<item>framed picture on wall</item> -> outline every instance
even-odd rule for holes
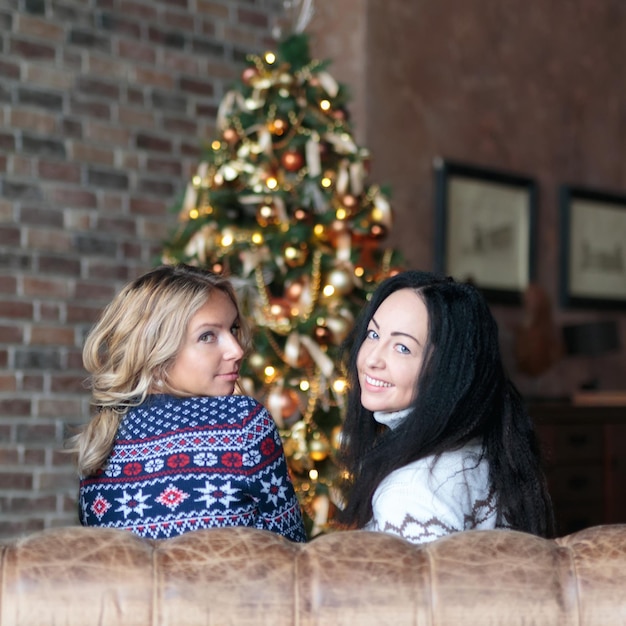
[[[626,196],[578,187],[563,185],[560,189],[560,298],[562,306],[604,309],[621,309],[626,311]]]
[[[536,217],[537,189],[535,181],[528,177],[512,173],[482,168],[438,158],[435,162],[435,269],[460,281],[471,282],[481,289],[489,301],[510,304],[521,303],[522,293],[534,278],[535,221]]]

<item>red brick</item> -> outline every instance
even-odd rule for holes
[[[29,345],[74,345],[75,341],[75,337],[74,330],[66,326],[32,326]]]
[[[156,56],[155,47],[139,41],[132,41],[125,39],[120,39],[117,43],[117,55],[121,58],[131,58],[143,63],[153,65],[156,63]]]
[[[85,127],[85,137],[90,140],[100,144],[113,144],[117,146],[123,147],[128,145],[131,137],[131,131],[127,128],[119,126],[113,126],[109,124],[102,124],[91,120]]]
[[[19,462],[19,455],[18,451],[16,447],[11,448],[5,447],[0,447],[0,465],[17,465]]]
[[[58,417],[66,419],[72,418],[81,414],[82,406],[80,399],[60,399],[48,399],[40,400],[38,404],[39,412],[40,415],[46,417]]]
[[[10,226],[0,226],[0,245],[19,246],[21,237],[19,228]]]
[[[168,89],[173,89],[175,84],[174,80],[170,72],[167,72],[156,69],[137,67],[139,68],[135,68],[135,80],[137,84],[160,87]]]
[[[58,298],[63,299],[68,298],[71,293],[71,287],[66,279],[57,279],[51,278],[43,279],[32,277],[24,277],[23,282],[24,295],[28,296]]]
[[[7,416],[11,415],[14,416],[31,416],[31,401],[26,399],[14,398],[4,399],[0,399],[0,415]]]
[[[48,251],[65,252],[72,249],[72,234],[61,231],[47,230],[37,230],[32,228],[27,231],[27,246],[32,249],[36,249],[44,251]]]
[[[86,391],[84,384],[84,375],[78,376],[52,374],[51,377],[50,389],[52,393],[85,393]]]
[[[55,54],[55,50],[54,46],[16,37],[13,37],[9,44],[9,50],[11,54],[32,60],[54,60]]]
[[[78,489],[79,480],[75,471],[68,467],[64,472],[62,469],[51,471],[47,470],[46,472],[39,475],[39,488],[44,491],[59,491],[73,488]]]
[[[17,294],[17,281],[15,277],[7,276],[0,276],[0,293],[11,294]]]
[[[35,17],[22,12],[18,14],[20,16],[16,21],[16,26],[15,31],[21,34],[28,35],[51,42],[55,41],[59,42],[63,40],[65,31],[61,24],[56,24],[51,20]]]
[[[44,522],[43,518],[38,517],[30,519],[23,519],[21,515],[19,520],[0,520],[0,538],[10,538],[30,534],[44,529]]]
[[[28,448],[24,450],[23,456],[25,465],[41,466],[45,465],[46,459],[46,450],[41,448]]]
[[[4,497],[0,498],[0,510],[8,514],[16,514],[41,513],[49,511],[53,512],[56,508],[56,495],[46,495],[44,496],[20,497]]]
[[[5,392],[13,392],[17,390],[17,381],[15,375],[10,375],[0,374],[0,391]]]
[[[23,423],[17,425],[16,430],[17,441],[21,443],[33,443],[37,442],[46,443],[54,442],[56,437],[56,428],[54,424],[50,423]]]
[[[63,308],[58,305],[59,304],[47,302],[42,302],[40,306],[40,319],[43,321],[60,321]]]
[[[66,467],[74,467],[74,462],[73,455],[68,452],[64,449],[56,449],[52,451],[52,459],[51,461],[53,466]]]
[[[0,474],[0,489],[23,489],[30,490],[33,486],[33,477],[31,474],[24,472],[10,472],[2,471]]]
[[[0,301],[0,317],[7,317],[17,319],[32,319],[33,313],[33,306],[31,302],[9,301]]]
[[[155,200],[144,198],[132,198],[130,204],[130,210],[132,214],[143,215],[153,215],[153,216],[166,214],[167,210],[166,204],[162,201]]]
[[[42,111],[23,109],[12,109],[10,112],[10,122],[11,126],[30,130],[43,134],[53,134],[55,130],[57,121],[55,116],[49,113]]]
[[[120,123],[128,127],[133,127],[139,129],[153,129],[157,126],[156,117],[153,111],[144,109],[138,109],[120,105],[118,112],[118,119]]]
[[[22,326],[10,325],[0,325],[0,343],[22,343],[24,335],[24,331]]]
[[[48,179],[66,182],[79,183],[81,179],[81,170],[80,165],[76,163],[72,163],[53,161],[40,161],[38,169],[39,176],[44,179]]]
[[[208,15],[212,18],[215,18],[223,20],[227,20],[229,17],[229,8],[225,3],[208,0],[196,0],[196,12]]]
[[[67,308],[67,320],[69,323],[84,322],[95,322],[101,312],[101,307],[82,305],[76,305],[70,304]]]
[[[77,141],[72,142],[72,157],[79,162],[86,162],[91,164],[110,165],[114,165],[115,161],[115,155],[114,150]]]
[[[52,199],[54,202],[63,206],[78,208],[83,209],[95,208],[97,204],[96,194],[91,191],[87,191],[82,189],[76,189],[72,187],[58,187],[52,191]]]
[[[24,375],[22,380],[22,384],[21,391],[42,391],[44,388],[44,375],[30,375]]]

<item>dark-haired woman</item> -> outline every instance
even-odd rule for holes
[[[347,477],[340,520],[352,527],[396,534],[414,543],[428,542],[452,533],[472,529],[508,528],[548,537],[554,534],[553,514],[532,422],[516,389],[505,373],[499,350],[497,325],[482,295],[475,287],[426,272],[406,271],[388,279],[379,286],[348,339],[346,365],[349,381],[348,412],[343,432],[341,456]]]

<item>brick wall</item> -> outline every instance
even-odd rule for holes
[[[85,420],[89,413],[81,360],[83,337],[104,305],[125,282],[153,265],[174,217],[169,211],[196,165],[202,141],[213,137],[216,108],[247,53],[262,51],[272,44],[269,34],[281,4],[276,0],[1,0],[0,13],[0,538],[50,527],[75,523],[77,480],[61,445],[69,427]]]

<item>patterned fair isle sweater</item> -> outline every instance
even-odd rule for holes
[[[123,419],[105,469],[80,481],[80,515],[82,524],[126,529],[144,537],[163,539],[199,529],[232,526],[247,526],[276,532],[293,541],[304,542],[306,538],[300,508],[289,476],[280,438],[274,422],[266,409],[254,399],[244,396],[177,398],[165,395],[151,396],[142,406],[131,409]]]
[[[452,533],[472,529],[492,529],[496,527],[497,505],[496,495],[490,487],[488,462],[482,457],[480,443],[470,443],[461,449],[443,453],[436,461],[433,456],[420,459],[394,471],[381,482],[375,492],[372,500],[373,516],[366,526],[365,530],[385,532],[398,535],[413,543],[426,543]]]

